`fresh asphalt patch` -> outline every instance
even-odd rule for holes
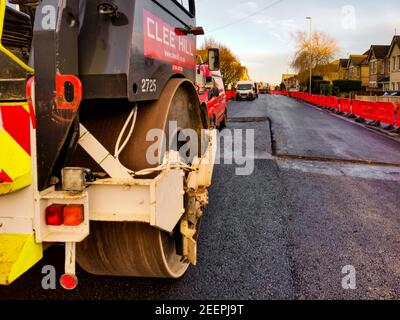
[[[330,160],[375,164],[400,165],[400,142],[396,140],[365,128],[359,125],[331,115],[323,110],[315,108],[291,98],[271,96],[265,99],[265,107],[262,114],[271,118],[273,137],[275,142],[274,149],[277,156],[317,160],[325,159]]]
[[[271,160],[273,151],[272,150],[271,129],[269,119],[265,117],[263,121],[249,122],[240,121],[236,122],[236,119],[231,118],[226,129],[219,134],[220,140],[217,156],[218,155],[218,164],[237,164],[238,160],[242,159],[253,160],[258,159]]]

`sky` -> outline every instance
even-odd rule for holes
[[[292,35],[297,31],[309,31],[309,21],[305,18],[310,15],[313,19],[313,29],[325,32],[337,40],[340,51],[337,58],[344,58],[351,54],[362,54],[370,48],[371,44],[382,45],[389,45],[396,30],[400,35],[400,0],[394,0],[300,0],[255,0],[251,1],[235,0],[196,0],[197,6],[197,24],[204,28],[206,35],[199,38],[200,45],[206,37],[211,37],[229,47],[239,58],[242,64],[248,67],[250,76],[253,80],[279,84],[281,80],[282,73],[293,73],[290,63],[295,51],[295,43]]]

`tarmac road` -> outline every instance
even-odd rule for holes
[[[246,158],[254,161],[254,172],[249,176],[237,176],[234,165],[223,164],[216,166],[213,186],[210,192],[210,204],[203,219],[199,250],[198,266],[190,269],[182,279],[172,280],[118,278],[92,276],[78,269],[79,287],[73,293],[59,289],[45,292],[41,287],[41,267],[54,264],[60,275],[63,271],[63,247],[51,247],[40,263],[10,287],[0,289],[0,299],[219,299],[389,299],[400,298],[400,166],[400,146],[399,142],[286,97],[261,96],[258,100],[250,102],[230,102],[229,107],[229,129],[253,129],[255,133],[255,154]],[[356,290],[342,289],[343,267],[350,265],[356,269]],[[275,141],[275,155],[271,154],[271,130]],[[261,117],[270,117],[270,123]],[[372,164],[361,163],[369,160]]]
[[[400,140],[396,141],[359,126],[354,123],[345,121],[326,112],[290,98],[272,95],[267,97],[261,97],[261,101],[267,101],[267,109],[260,101],[248,102],[248,110],[238,103],[233,103],[230,110],[230,117],[240,117],[252,115],[262,115],[270,117],[276,145],[276,155],[297,156],[312,158],[334,159],[364,162],[365,161],[379,163],[400,164],[399,150],[398,148]]]

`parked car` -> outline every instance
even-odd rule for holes
[[[256,99],[257,96],[258,98],[258,89],[256,89],[256,84],[252,81],[239,81],[237,85],[237,90],[236,99],[237,101],[242,100],[252,100]]]
[[[210,71],[207,65],[198,65],[197,70],[196,84],[202,108],[207,108],[208,111],[209,125],[216,128],[221,129],[225,128],[227,123],[227,105],[226,94],[223,81],[222,76],[220,71]]]

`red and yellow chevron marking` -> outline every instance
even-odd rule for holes
[[[35,117],[32,117],[28,103],[2,103],[0,106],[0,196],[12,192],[25,188],[31,184],[31,120]]]

